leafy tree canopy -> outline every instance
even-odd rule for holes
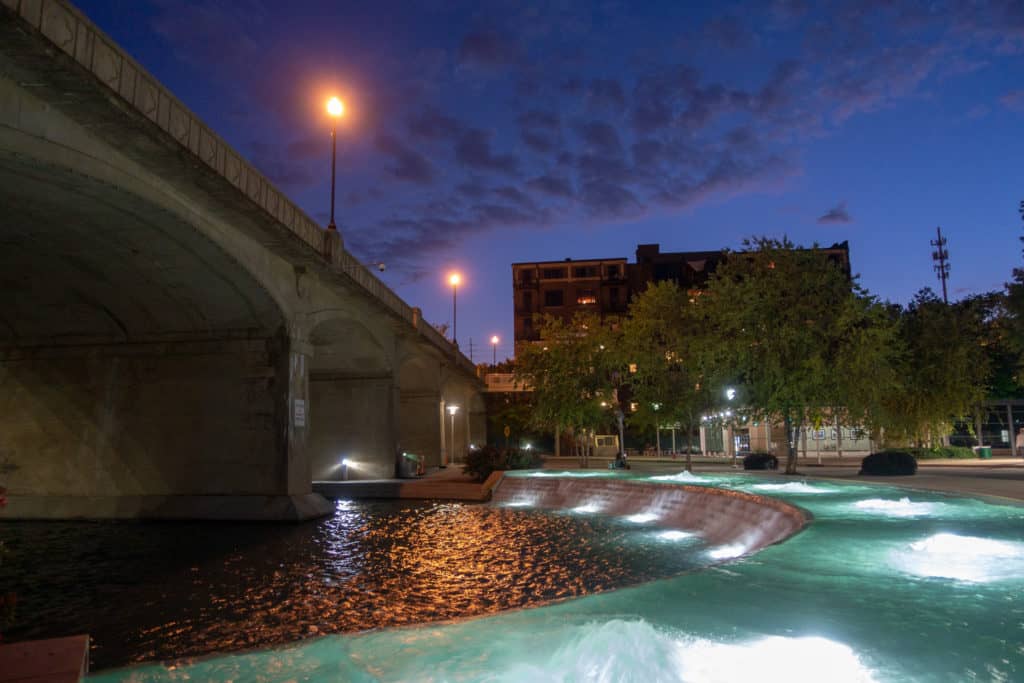
[[[757,238],[744,242],[749,251],[729,254],[714,274],[704,295],[698,299],[715,344],[709,344],[707,368],[717,387],[738,380],[746,403],[767,418],[785,423],[790,439],[787,472],[796,471],[795,431],[807,421],[821,420],[839,405],[867,420],[879,412],[875,401],[895,380],[894,363],[901,349],[890,315],[821,250],[796,248],[788,239]]]

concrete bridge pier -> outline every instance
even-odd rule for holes
[[[442,378],[443,360],[433,354],[413,354],[407,349],[400,366],[398,391],[399,401],[398,433],[400,450],[416,454],[424,458],[424,467],[436,467],[442,464],[445,453],[445,439],[443,415],[444,404],[442,398]]]

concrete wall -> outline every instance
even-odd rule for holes
[[[178,497],[181,504],[165,509],[168,516],[190,516],[187,499],[228,494],[236,500],[222,501],[199,516],[258,518],[301,515],[295,510],[296,501],[278,500],[265,510],[271,498],[309,498],[309,464],[302,456],[304,436],[289,425],[286,405],[302,388],[302,379],[290,375],[303,364],[276,338],[246,340],[15,349],[0,352],[0,461],[12,501],[5,517],[135,516]]]
[[[268,494],[276,492],[286,476],[275,429],[274,363],[267,350],[268,339],[232,342],[108,347],[85,352],[63,349],[41,349],[3,354],[0,369],[0,431],[8,474],[5,481],[12,495],[84,495],[205,494],[222,492],[227,480],[238,494]]]
[[[393,383],[390,377],[358,379],[319,377],[314,375],[310,381],[312,412],[311,436],[309,444],[313,480],[372,479],[391,478],[395,476],[395,461],[397,453],[395,421],[395,407],[393,403]],[[347,468],[341,466],[343,458],[349,461]]]

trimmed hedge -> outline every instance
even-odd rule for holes
[[[972,459],[977,457],[972,448],[955,446],[947,447],[929,447],[921,448],[913,447],[893,449],[886,449],[881,452],[902,452],[911,454],[917,459]]]
[[[472,476],[477,482],[484,482],[495,470],[508,470],[533,469],[541,467],[543,463],[542,455],[533,450],[507,449],[500,449],[490,445],[468,451],[462,473]]]
[[[751,453],[744,457],[743,462],[743,470],[776,470],[778,467],[778,458],[768,453],[755,452]]]
[[[859,475],[880,476],[899,476],[916,474],[918,464],[916,459],[911,453],[904,451],[889,450],[871,454],[863,458]]]

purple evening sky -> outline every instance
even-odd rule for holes
[[[659,242],[666,251],[736,248],[750,234],[785,235],[802,244],[850,241],[852,266],[866,288],[883,298],[905,303],[921,286],[936,286],[928,244],[938,224],[949,237],[952,297],[1000,288],[1020,262],[1018,204],[1024,197],[1024,7],[1022,0],[828,1],[779,0],[760,3],[620,2],[343,2],[324,0],[78,0],[79,7],[316,219],[326,223],[329,199],[329,125],[323,107],[328,94],[339,93],[351,113],[339,133],[338,221],[348,248],[362,259],[386,261],[385,281],[434,323],[451,320],[451,295],[444,274],[455,267],[464,274],[459,294],[459,345],[485,347],[475,358],[490,358],[489,336],[501,335],[500,357],[511,353],[512,297],[510,262],[633,255],[637,243]]]

